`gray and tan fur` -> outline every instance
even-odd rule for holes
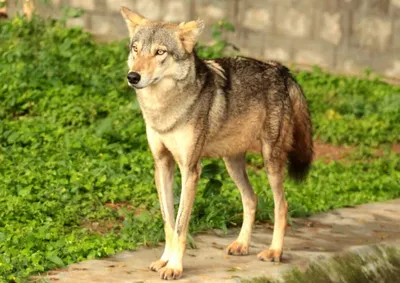
[[[288,209],[283,190],[284,171],[287,163],[290,176],[301,181],[307,174],[313,156],[312,128],[307,104],[301,88],[290,74],[287,68],[274,61],[264,62],[245,57],[227,58],[203,61],[197,57],[194,47],[203,28],[203,22],[197,21],[175,24],[150,21],[122,6],[121,11],[127,23],[131,39],[131,49],[128,61],[128,83],[135,88],[146,125],[148,142],[155,161],[155,178],[165,230],[166,240],[165,250],[161,258],[150,265],[151,270],[159,271],[162,279],[176,279],[182,276],[182,259],[185,251],[189,220],[201,171],[200,160],[204,157],[219,157],[224,159],[228,171],[241,193],[244,212],[243,224],[237,240],[227,247],[227,253],[233,255],[248,255],[250,237],[255,216],[257,200],[246,173],[245,164],[245,153],[253,150],[262,154],[274,197],[275,215],[273,238],[270,248],[258,253],[258,259],[268,261],[279,261],[281,257]],[[179,167],[182,177],[182,189],[178,213],[175,220],[173,201],[173,177],[176,162]]]

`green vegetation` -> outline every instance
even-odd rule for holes
[[[297,78],[303,87],[309,100],[315,128],[315,135],[323,141],[338,144],[372,145],[375,146],[382,143],[393,143],[400,142],[400,87],[389,85],[381,81],[377,78],[369,80],[365,79],[359,79],[354,77],[334,76],[324,73],[317,69],[312,72],[301,72],[297,74]]]
[[[344,282],[348,283],[369,282],[374,282],[397,283],[400,275],[400,251],[394,248],[385,246],[374,246],[368,250],[361,250],[357,252],[349,252],[339,255],[337,255],[330,259],[322,262],[314,262],[303,272],[298,269],[291,270],[282,276],[281,280],[272,280],[265,277],[257,278],[249,280],[242,280],[241,283],[327,283]]]
[[[146,140],[143,121],[133,92],[125,83],[127,50],[127,40],[100,45],[92,40],[91,35],[78,29],[66,29],[62,22],[46,21],[35,18],[29,23],[17,16],[11,21],[0,21],[0,281],[21,281],[28,275],[86,259],[106,256],[121,250],[154,243],[163,239],[162,223],[153,178],[153,164]],[[310,99],[316,136],[324,141],[363,145],[344,162],[316,162],[307,183],[298,185],[289,180],[285,183],[291,216],[305,215],[338,207],[399,197],[400,157],[392,152],[390,147],[383,147],[383,156],[375,156],[370,145],[400,142],[400,88],[379,81],[333,76],[317,71],[295,73]],[[233,223],[240,224],[242,211],[239,193],[225,171],[220,161],[208,160],[203,163],[204,167],[191,222],[191,233],[214,227],[225,229]],[[251,180],[259,195],[258,220],[271,220],[273,200],[264,172],[255,168],[262,166],[258,156],[249,156]],[[222,56],[225,46],[199,47],[202,57]],[[175,189],[177,203],[179,194],[179,176],[177,175]],[[123,204],[121,209],[115,209],[110,204]]]

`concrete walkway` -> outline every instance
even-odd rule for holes
[[[244,278],[250,278],[262,276],[276,277],[295,266],[303,268],[312,260],[328,257],[334,253],[348,250],[360,246],[378,243],[389,243],[400,247],[400,199],[387,202],[367,204],[352,208],[344,208],[321,214],[305,219],[293,219],[292,226],[288,227],[285,242],[283,259],[281,263],[272,263],[257,261],[256,254],[267,247],[271,240],[272,234],[272,226],[256,226],[252,238],[252,243],[250,247],[250,255],[240,257],[224,255],[224,248],[233,241],[238,234],[238,230],[231,230],[227,236],[217,231],[198,235],[194,238],[198,249],[187,249],[184,264],[184,273],[180,282],[237,282]],[[113,257],[101,260],[92,260],[70,265],[63,270],[50,272],[44,279],[48,281],[79,283],[100,282],[117,283],[140,282],[166,282],[159,279],[158,274],[149,270],[148,265],[162,255],[162,246],[151,249],[142,249],[132,252],[123,252]]]

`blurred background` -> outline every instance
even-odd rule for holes
[[[119,11],[120,6],[124,5],[152,20],[159,20],[177,22],[200,18],[205,20],[207,29],[203,34],[202,40],[207,42],[211,40],[211,29],[213,24],[224,18],[235,27],[235,32],[229,34],[227,39],[239,48],[241,54],[293,63],[302,66],[318,65],[323,68],[342,73],[357,74],[367,71],[374,71],[387,77],[400,79],[400,0],[254,0],[250,1],[240,0],[123,0],[51,0],[23,1],[9,0],[7,13],[11,16],[21,9],[28,2],[33,2],[40,15],[60,17],[66,6],[81,9],[85,12],[79,17],[68,20],[68,26],[81,26],[95,34],[98,39],[105,40],[119,39],[127,37],[127,30]]]

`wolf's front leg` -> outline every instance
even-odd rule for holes
[[[173,183],[175,163],[173,156],[158,138],[158,136],[148,129],[147,132],[148,139],[155,163],[155,179],[160,205],[161,213],[164,221],[165,239],[165,246],[163,254],[160,259],[150,264],[150,269],[154,271],[158,271],[168,263],[172,247],[172,242],[175,223],[174,215],[173,192]]]
[[[191,166],[180,166],[182,178],[182,189],[179,208],[174,232],[172,242],[172,251],[170,254],[169,260],[166,266],[160,270],[160,277],[167,280],[180,278],[183,270],[183,265],[182,261],[186,246],[186,242],[189,222],[197,188],[197,184],[201,171],[199,162],[195,165]]]

